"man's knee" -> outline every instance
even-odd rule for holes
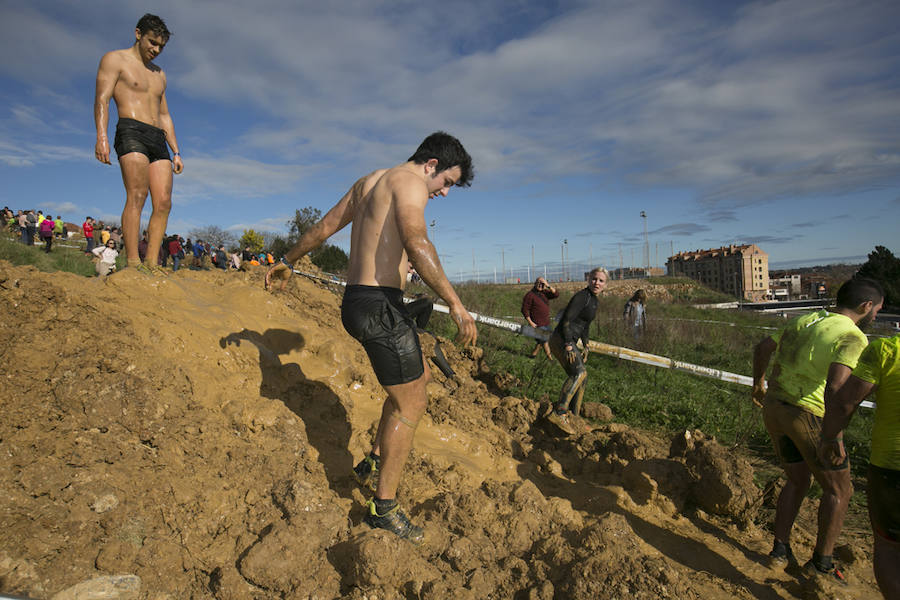
[[[824,493],[837,497],[839,501],[846,501],[852,496],[853,488],[849,467],[839,470],[835,470],[823,471],[821,475],[817,476],[817,480],[822,488]]]

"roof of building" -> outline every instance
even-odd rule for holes
[[[767,257],[767,253],[763,252],[759,247],[754,244],[739,245],[731,244],[728,246],[723,246],[719,248],[681,252],[669,258],[669,260],[688,261],[694,261],[717,257],[722,257],[734,255],[761,255]]]

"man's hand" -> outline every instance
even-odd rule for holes
[[[817,449],[817,456],[821,465],[827,468],[839,467],[846,461],[846,452],[844,446],[842,436],[836,439],[832,440],[820,440]]]
[[[183,170],[184,166],[180,155],[175,155],[172,162],[173,168],[173,172],[176,174],[180,174]]]
[[[477,329],[474,320],[461,304],[450,309],[450,316],[456,324],[458,329],[458,333],[454,341],[461,346],[474,345],[477,339]]]
[[[754,382],[753,387],[751,393],[751,399],[756,406],[760,408],[762,407],[762,403],[765,398],[766,394],[766,387],[765,382],[766,381],[762,380],[758,382]]]
[[[104,137],[97,140],[95,147],[95,157],[102,163],[107,164],[111,164],[109,156],[110,156],[110,151],[108,139]]]
[[[572,344],[566,344],[565,348],[566,358],[567,363],[574,364],[577,360],[577,351]]]
[[[288,281],[293,273],[292,267],[284,263],[279,262],[268,269],[265,278],[265,289],[271,290],[275,280],[281,281],[280,290],[285,290]]]

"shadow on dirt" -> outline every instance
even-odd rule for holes
[[[243,340],[252,343],[259,350],[259,365],[262,377],[260,396],[281,401],[303,421],[309,442],[317,451],[331,489],[341,497],[351,499],[354,485],[349,475],[353,469],[352,456],[348,450],[351,434],[351,425],[348,413],[340,398],[324,383],[308,379],[304,374],[300,365],[296,363],[282,363],[280,356],[301,350],[305,345],[305,340],[299,333],[282,329],[270,329],[262,333],[245,329],[225,336],[219,341],[222,347],[232,343],[239,345]]]

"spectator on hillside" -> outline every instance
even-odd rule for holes
[[[82,226],[82,230],[86,241],[86,246],[85,253],[89,255],[91,254],[94,247],[94,226],[93,228],[94,221],[92,217],[87,216]]]
[[[623,312],[623,316],[626,326],[631,329],[634,340],[637,341],[642,335],[646,328],[646,309],[645,305],[646,299],[646,292],[642,289],[638,289],[626,303]]]
[[[550,316],[549,301],[558,297],[560,293],[543,278],[539,276],[531,290],[524,295],[521,307],[521,311],[527,322],[535,330],[540,329],[550,333]],[[542,346],[546,354],[547,358],[553,360],[548,341],[542,341],[538,340],[530,356],[535,359]]]
[[[63,219],[58,214],[54,222],[55,223],[53,232],[54,236],[61,239],[66,237],[65,234],[65,225]]]
[[[193,244],[191,240],[191,238],[187,238],[186,242],[183,245],[183,250],[185,254],[189,254],[192,255],[193,253]]]
[[[192,251],[194,258],[194,263],[192,267],[195,269],[201,268],[202,264],[202,256],[204,252],[204,245],[203,240],[199,239],[193,244]]]
[[[111,229],[110,234],[110,238],[115,242],[117,251],[122,249],[122,244],[121,229],[117,227]]]
[[[169,256],[168,243],[169,236],[165,235],[165,231],[158,254],[158,264],[161,268],[167,266]]]
[[[34,240],[37,230],[37,217],[33,209],[29,209],[26,213],[26,245],[34,245]]]
[[[797,562],[790,545],[790,534],[813,476],[822,488],[817,521],[817,535],[812,557],[802,568],[808,577],[822,576],[844,583],[842,571],[833,563],[833,550],[841,529],[852,491],[849,459],[840,464],[823,466],[816,457],[825,409],[847,380],[868,342],[861,329],[873,321],[882,306],[884,293],[878,282],[863,278],[854,278],[844,283],[838,291],[835,308],[830,311],[825,309],[797,317],[774,334],[761,340],[754,349],[752,402],[763,407],[763,420],[787,480],[778,497],[774,525],[774,544],[768,558],[773,565],[786,566]],[[766,369],[773,355],[775,362],[768,388],[765,382]]]
[[[99,277],[104,277],[116,270],[116,259],[118,255],[114,242],[108,241],[105,246],[99,246],[92,251],[93,255],[98,258],[95,267],[95,271]]]
[[[242,269],[240,268],[242,263],[240,255],[238,252],[230,253],[230,260],[229,264],[230,268],[238,270]]]
[[[55,222],[46,216],[39,226],[40,239],[44,241],[45,245],[44,251],[47,253],[51,252]]]
[[[141,239],[138,244],[138,251],[141,263],[143,263],[147,253],[148,247],[147,231],[144,229]]]
[[[179,236],[173,235],[167,239],[167,250],[173,261],[173,272],[177,271],[180,265],[181,260],[184,255],[182,247],[180,243]]]
[[[242,252],[242,253],[241,257],[242,261],[248,261],[252,260],[253,256],[254,256],[249,246],[246,246]]]
[[[27,217],[26,213],[20,210],[17,216],[17,220],[20,232],[22,244],[27,244]]]
[[[228,258],[226,254],[224,245],[220,245],[215,254],[215,266],[220,269],[225,270],[228,268]]]

